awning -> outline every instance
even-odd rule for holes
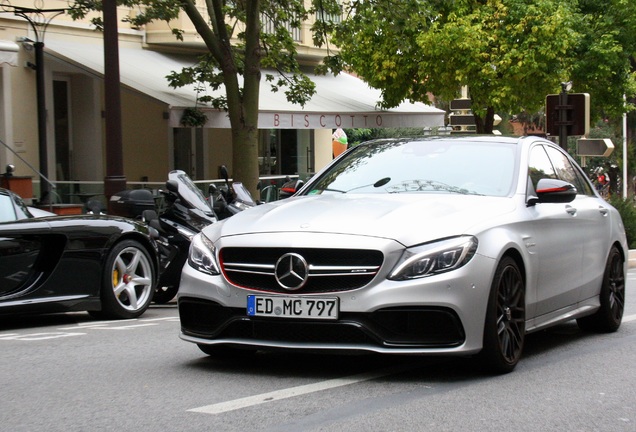
[[[18,64],[18,58],[19,46],[15,43],[11,41],[4,40],[0,40],[0,66],[4,65],[17,66]]]
[[[258,128],[299,129],[367,128],[391,127],[435,127],[444,126],[444,111],[421,103],[404,103],[395,108],[387,110],[376,109],[376,105],[380,98],[380,91],[371,88],[361,80],[348,74],[321,76],[310,74],[310,78],[315,82],[317,92],[304,107],[287,102],[284,91],[272,92],[268,83],[263,80],[261,86]],[[175,89],[170,87],[166,78],[171,72],[195,65],[197,61],[195,56],[167,54],[149,50],[130,44],[119,42],[120,79],[122,84],[165,103],[169,106],[171,127],[179,127],[184,108],[194,106],[197,95],[195,87],[191,86]],[[91,39],[92,43],[85,43],[72,40],[58,40],[47,38],[45,51],[48,55],[83,69],[88,73],[104,76],[104,54],[101,39]],[[225,112],[209,108],[203,108],[208,120],[205,126],[211,128],[230,128],[230,122]],[[224,95],[223,91],[200,93],[215,96]]]

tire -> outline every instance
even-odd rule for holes
[[[178,285],[169,286],[157,287],[154,294],[153,298],[153,302],[157,304],[165,304],[169,302],[174,298],[178,291]]]
[[[116,319],[128,319],[137,317],[143,314],[150,304],[154,294],[156,279],[156,271],[149,253],[144,246],[134,240],[125,240],[113,246],[108,255],[105,265],[105,271],[103,276],[101,293],[102,309],[97,315],[103,318]]]
[[[624,260],[619,250],[614,246],[609,253],[606,265],[599,297],[600,303],[600,307],[594,314],[577,319],[577,324],[581,330],[602,333],[608,333],[617,331],[621,324],[624,310],[625,290]]]
[[[516,366],[522,354],[525,340],[525,286],[524,281],[516,261],[510,257],[504,257],[497,267],[491,288],[485,321],[483,347],[480,356],[484,366],[488,371],[500,374],[511,372]]]

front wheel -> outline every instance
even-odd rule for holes
[[[525,286],[524,281],[516,261],[510,257],[504,257],[497,267],[491,288],[487,309],[484,331],[483,348],[480,355],[485,367],[496,373],[507,373],[513,370],[521,357],[525,339]]]
[[[152,300],[156,278],[156,270],[152,263],[151,256],[144,246],[135,240],[125,240],[113,246],[106,259],[101,292],[102,308],[101,312],[93,314],[103,318],[120,319],[128,319],[137,317],[144,313]]]
[[[624,261],[621,252],[614,246],[609,254],[604,273],[602,286],[599,295],[600,307],[594,314],[577,319],[578,326],[583,330],[604,333],[615,332],[620,326],[624,312],[625,290]]]

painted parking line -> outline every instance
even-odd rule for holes
[[[289,388],[233,400],[204,406],[187,410],[189,412],[194,412],[208,414],[219,414],[261,404],[272,402],[307,394],[349,385],[371,380],[386,376],[392,375],[409,370],[415,369],[418,365],[405,365],[402,366],[384,369],[346,377],[329,380],[301,386]],[[623,317],[622,323],[636,321],[636,314]]]
[[[333,379],[316,383],[289,388],[219,403],[186,410],[188,411],[209,414],[218,414],[257,405],[289,398],[335,388],[345,386],[399,373],[416,368],[416,364],[400,366],[355,375],[347,377]]]

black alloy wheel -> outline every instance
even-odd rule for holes
[[[513,370],[521,357],[525,340],[525,283],[516,261],[510,257],[504,257],[497,267],[491,288],[484,329],[484,345],[480,354],[486,368],[495,373],[507,373]]]
[[[606,264],[603,281],[599,295],[600,307],[594,314],[577,319],[577,324],[581,330],[604,333],[615,332],[620,326],[623,317],[625,298],[625,287],[624,260],[622,255],[618,249],[614,246],[611,250]]]

